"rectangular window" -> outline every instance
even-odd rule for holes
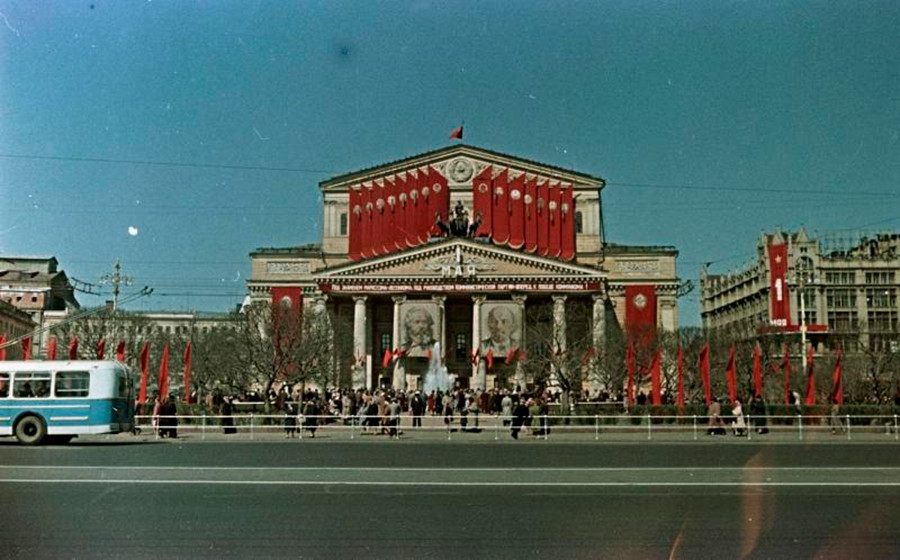
[[[890,288],[871,288],[866,290],[866,300],[868,308],[892,308],[896,307],[897,298],[896,295],[896,289]]]
[[[0,398],[4,398],[8,397],[9,393],[9,373],[0,373]]]
[[[855,272],[842,271],[840,272],[826,272],[826,283],[831,284],[843,284],[850,285],[855,284]]]
[[[894,284],[895,275],[894,271],[872,271],[865,273],[866,284],[873,285],[871,284],[882,285]]]
[[[347,235],[347,227],[348,223],[347,218],[347,213],[340,213],[340,235],[343,236]]]
[[[466,334],[462,333],[458,333],[456,336],[455,347],[455,356],[457,360],[467,360],[467,347],[468,347]]]
[[[38,373],[18,372],[14,375],[13,382],[13,394],[14,398],[45,398],[50,396],[50,387],[51,377],[50,373]]]
[[[88,397],[89,393],[90,377],[89,372],[79,372],[58,372],[56,376],[55,391],[55,395],[60,398]]]
[[[830,308],[846,308],[855,309],[856,305],[856,291],[852,289],[827,289],[826,292],[827,306]]]
[[[840,331],[849,332],[857,329],[856,315],[855,311],[828,311],[828,325],[830,330],[835,331]]]
[[[389,351],[391,350],[391,339],[392,335],[384,332],[381,336],[381,343],[380,356],[378,357],[383,357],[386,350]]]
[[[897,331],[898,323],[898,313],[895,311],[868,311],[868,317],[869,329],[870,333],[887,333]]]

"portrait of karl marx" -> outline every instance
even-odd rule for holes
[[[436,339],[434,329],[435,321],[427,306],[420,305],[412,305],[407,309],[403,319],[403,325],[404,341],[401,347],[407,357],[428,357],[428,352],[433,349]]]

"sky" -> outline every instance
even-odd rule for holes
[[[117,259],[133,282],[126,295],[148,285],[155,292],[125,308],[216,311],[230,310],[245,296],[252,249],[317,243],[321,236],[320,180],[446,146],[452,129],[465,122],[465,143],[602,177],[607,240],[613,243],[677,247],[679,277],[696,281],[704,262],[712,273],[726,273],[753,259],[760,233],[804,227],[812,233],[900,228],[900,1],[756,1],[354,1],[290,2],[270,1],[80,0],[29,2],[0,0],[0,255],[53,255],[69,277],[97,284]],[[679,300],[682,325],[700,324],[698,289]],[[83,305],[97,305],[110,298],[106,284],[100,296],[77,295]]]

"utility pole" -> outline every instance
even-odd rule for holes
[[[101,277],[101,285],[109,284],[112,286],[113,298],[113,314],[117,311],[119,295],[121,291],[122,286],[130,286],[133,282],[133,277],[122,275],[120,262],[117,258],[114,265],[114,270],[113,274],[107,274]]]

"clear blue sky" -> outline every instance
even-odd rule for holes
[[[451,129],[465,119],[467,143],[601,176],[609,181],[604,200],[608,240],[619,243],[674,245],[680,250],[679,275],[696,280],[702,262],[713,261],[712,272],[724,272],[751,258],[760,232],[806,225],[810,231],[900,227],[900,1],[745,2],[711,1],[462,2],[430,1],[349,2],[68,0],[63,2],[0,2],[0,254],[55,255],[70,276],[96,282],[119,257],[137,286],[152,285],[157,295],[131,308],[225,310],[241,300],[249,270],[249,252],[258,246],[286,246],[319,241],[321,208],[316,184],[323,178],[445,146]],[[699,324],[697,292],[682,300],[682,324]],[[184,167],[85,161],[70,158],[184,163]],[[229,170],[228,165],[305,170]],[[104,298],[80,297],[92,306]]]

